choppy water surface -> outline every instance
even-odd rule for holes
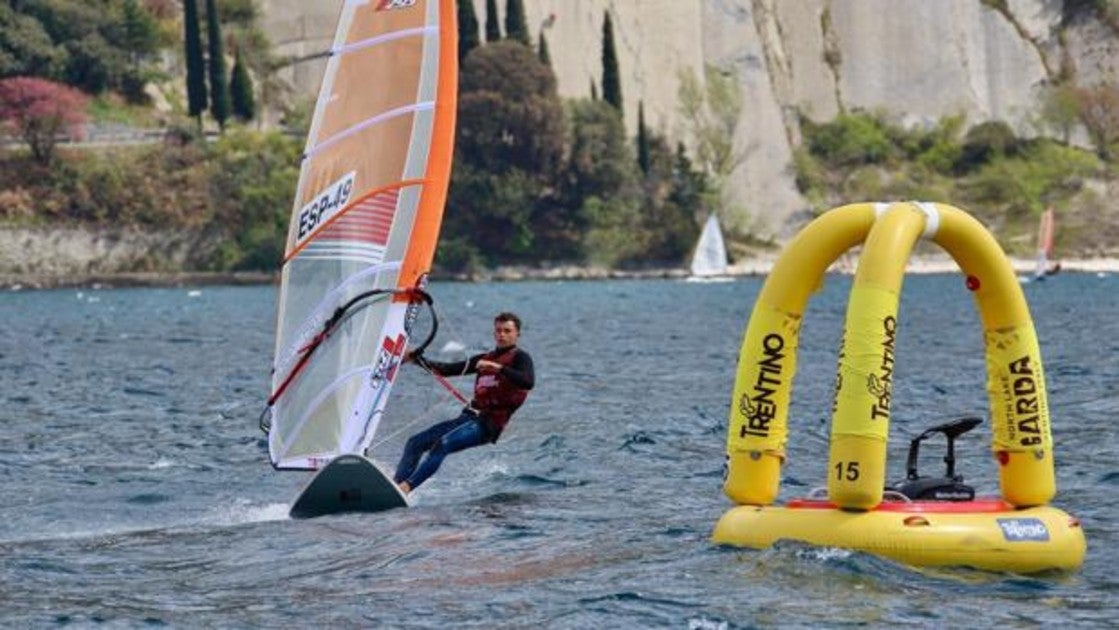
[[[6,292],[0,295],[0,557],[0,626],[257,626],[718,627],[813,625],[1031,626],[1112,624],[1118,615],[1115,422],[1119,409],[1119,278],[1068,274],[1026,288],[1046,362],[1058,465],[1058,505],[1083,519],[1089,543],[1087,564],[1075,576],[1030,578],[963,571],[918,571],[865,555],[791,545],[760,552],[715,547],[706,537],[728,504],[720,489],[726,414],[739,342],[761,280],[714,284],[655,281],[580,283],[442,284],[435,287],[448,339],[479,349],[489,343],[490,317],[499,310],[516,309],[527,323],[521,343],[536,358],[538,387],[498,445],[459,453],[416,496],[415,508],[385,513],[290,521],[285,510],[307,475],[272,471],[255,421],[267,389],[276,296],[273,287]],[[963,414],[985,414],[984,370],[978,317],[959,276],[908,277],[900,318],[889,474],[902,477],[907,440],[928,426]],[[795,496],[825,481],[828,410],[849,279],[836,277],[814,298],[804,326],[783,495]],[[376,459],[392,466],[406,434],[446,411],[445,397],[419,370],[406,367]],[[960,440],[958,469],[985,494],[998,491],[985,426]],[[922,473],[940,469],[938,446],[929,446]]]

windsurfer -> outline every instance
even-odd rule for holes
[[[434,425],[408,438],[394,477],[401,490],[407,493],[419,486],[437,471],[446,455],[487,443],[495,443],[514,413],[523,403],[534,384],[534,369],[531,355],[517,347],[522,321],[514,313],[502,312],[494,318],[495,349],[460,362],[444,363],[427,360],[421,355],[406,354],[405,361],[412,361],[440,376],[476,375],[473,398],[458,417]]]

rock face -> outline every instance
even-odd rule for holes
[[[793,183],[791,151],[799,141],[798,113],[821,122],[847,110],[883,110],[910,124],[929,124],[946,115],[964,114],[969,125],[992,119],[1007,120],[1020,134],[1033,135],[1040,90],[1070,61],[1081,85],[1119,81],[1119,39],[1108,27],[1087,19],[1061,29],[1062,0],[935,0],[523,0],[533,41],[543,29],[563,97],[586,97],[601,80],[601,37],[604,12],[612,14],[628,128],[635,132],[638,102],[644,102],[647,124],[674,139],[688,140],[677,99],[680,72],[689,70],[702,79],[704,65],[713,65],[738,78],[744,102],[735,143],[745,157],[729,182],[731,201],[741,214],[722,218],[728,230],[782,237],[796,229],[798,213],[808,207]],[[292,0],[259,0],[265,29],[282,54],[300,57],[328,48],[339,3]],[[299,91],[315,93],[324,62],[314,61],[292,65],[287,77]],[[485,23],[485,0],[473,0],[480,25]],[[507,2],[497,1],[499,12]]]
[[[69,277],[124,272],[155,272],[195,267],[198,261],[213,249],[213,244],[201,234],[151,230],[67,228],[52,227],[48,228],[0,228],[0,274],[31,277]]]

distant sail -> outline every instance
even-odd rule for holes
[[[728,268],[727,257],[724,241],[716,214],[711,214],[705,224],[697,245],[691,265],[691,272],[693,276],[714,276],[727,274]]]
[[[1053,208],[1048,208],[1042,214],[1039,221],[1039,227],[1037,239],[1037,253],[1035,273],[1035,278],[1041,277],[1049,273],[1050,261],[1052,255],[1055,232],[1055,216]]]
[[[277,469],[316,469],[342,453],[361,453],[370,445],[382,415],[418,309],[418,292],[425,285],[439,233],[451,169],[457,92],[457,38],[454,0],[345,0],[306,142],[290,225],[279,295],[269,437],[270,459]]]

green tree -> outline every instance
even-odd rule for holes
[[[550,53],[548,47],[547,41],[542,30],[538,38],[538,58],[542,64],[551,67],[551,62]]]
[[[684,261],[694,246],[700,229],[695,218],[703,213],[704,180],[702,173],[694,170],[681,143],[673,153],[664,137],[649,131],[647,138],[649,157],[649,167],[643,178],[644,204],[642,211],[642,225],[646,238],[642,254],[644,259],[662,264],[676,265]]]
[[[223,130],[230,113],[230,99],[229,88],[219,16],[216,6],[216,0],[206,0],[207,14],[208,48],[208,64],[209,74],[211,114],[218,123]]]
[[[35,76],[47,78],[60,78],[68,58],[63,48],[55,46],[49,34],[39,20],[32,16],[18,13],[6,4],[0,4],[0,77],[27,76]]]
[[[210,203],[214,213],[212,224],[222,231],[223,243],[211,265],[215,269],[252,269],[269,270],[279,268],[285,245],[288,214],[298,175],[300,143],[280,133],[263,134],[236,127],[217,141],[206,146],[206,160],[210,184]]]
[[[196,0],[183,0],[184,43],[185,47],[186,71],[186,80],[189,116],[195,117],[201,127],[201,114],[206,110],[208,102],[205,75],[206,71],[203,53],[197,5]]]
[[[602,94],[605,101],[616,108],[619,112],[623,112],[624,108],[618,63],[615,46],[611,15],[606,11],[603,28],[602,66],[603,70],[602,83]]]
[[[510,42],[502,41],[481,48],[474,52],[464,65],[460,78],[457,151],[469,164],[496,172],[516,168],[544,177],[553,172],[563,148],[563,112],[557,90],[556,79],[550,68],[540,64],[531,50]]]
[[[66,42],[64,46],[68,54],[68,61],[65,76],[66,82],[91,93],[100,93],[112,87],[121,85],[125,69],[128,63],[122,50],[111,45],[100,33],[95,32],[78,39]]]
[[[650,151],[648,135],[644,113],[643,101],[639,101],[638,115],[637,142],[637,158],[639,167],[644,174],[648,175],[650,171]]]
[[[1018,142],[1013,130],[1006,122],[995,120],[981,123],[969,129],[965,137],[962,149],[961,160],[965,169],[970,170],[999,157],[1005,156],[1014,152]]]
[[[669,202],[686,211],[693,217],[692,226],[692,232],[687,239],[685,247],[690,247],[698,235],[698,225],[695,221],[695,217],[702,216],[703,202],[707,195],[708,182],[706,176],[701,170],[697,170],[688,156],[684,145],[681,141],[677,145],[673,160],[671,185],[668,200]]]
[[[502,37],[497,9],[497,4],[496,0],[487,0],[486,5],[485,38],[486,42],[489,43],[500,41]]]
[[[531,49],[510,41],[501,41],[476,49],[463,63],[460,79],[456,153],[448,206],[455,209],[445,217],[439,263],[451,269],[479,259],[489,264],[530,259],[534,251],[533,215],[554,183],[564,143],[563,111],[551,69],[539,63]]]
[[[256,106],[252,81],[240,52],[240,47],[235,50],[235,60],[229,89],[230,93],[232,113],[242,121],[250,121],[256,117]]]
[[[254,23],[242,24],[237,22],[223,23],[227,41],[236,42],[236,50],[245,65],[255,85],[254,95],[258,102],[257,106],[258,110],[271,108],[277,106],[284,108],[289,106],[287,99],[293,96],[292,89],[282,77],[278,71],[285,63],[275,55],[273,46],[262,29]],[[224,1],[221,7],[227,6]]]
[[[505,27],[506,37],[511,40],[519,42],[526,46],[531,46],[531,40],[526,21],[523,2],[522,0],[507,0],[505,18]]]
[[[833,120],[820,125],[806,124],[805,128],[809,131],[811,153],[833,166],[849,166],[886,163],[897,151],[884,122],[873,115],[862,113],[840,114]]]
[[[638,171],[626,139],[625,127],[616,109],[604,101],[584,101],[573,101],[570,111],[571,121],[571,145],[564,188],[566,199],[565,205],[576,211],[576,220],[580,227],[584,227],[581,248],[591,262],[612,266],[640,259],[647,240],[643,228],[640,210],[642,205]]]
[[[457,0],[457,14],[459,35],[458,56],[460,63],[465,59],[469,52],[480,45],[479,32],[479,25],[472,0]]]
[[[22,66],[14,74],[39,76],[77,86],[90,93],[99,93],[109,89],[121,91],[131,102],[145,102],[144,79],[152,71],[144,65],[164,42],[160,27],[146,7],[137,0],[37,0],[0,5],[0,73],[9,62]]]
[[[138,66],[142,58],[157,51],[159,47],[159,27],[153,16],[136,0],[124,0],[122,7],[122,15],[123,41],[130,55],[133,66]]]

